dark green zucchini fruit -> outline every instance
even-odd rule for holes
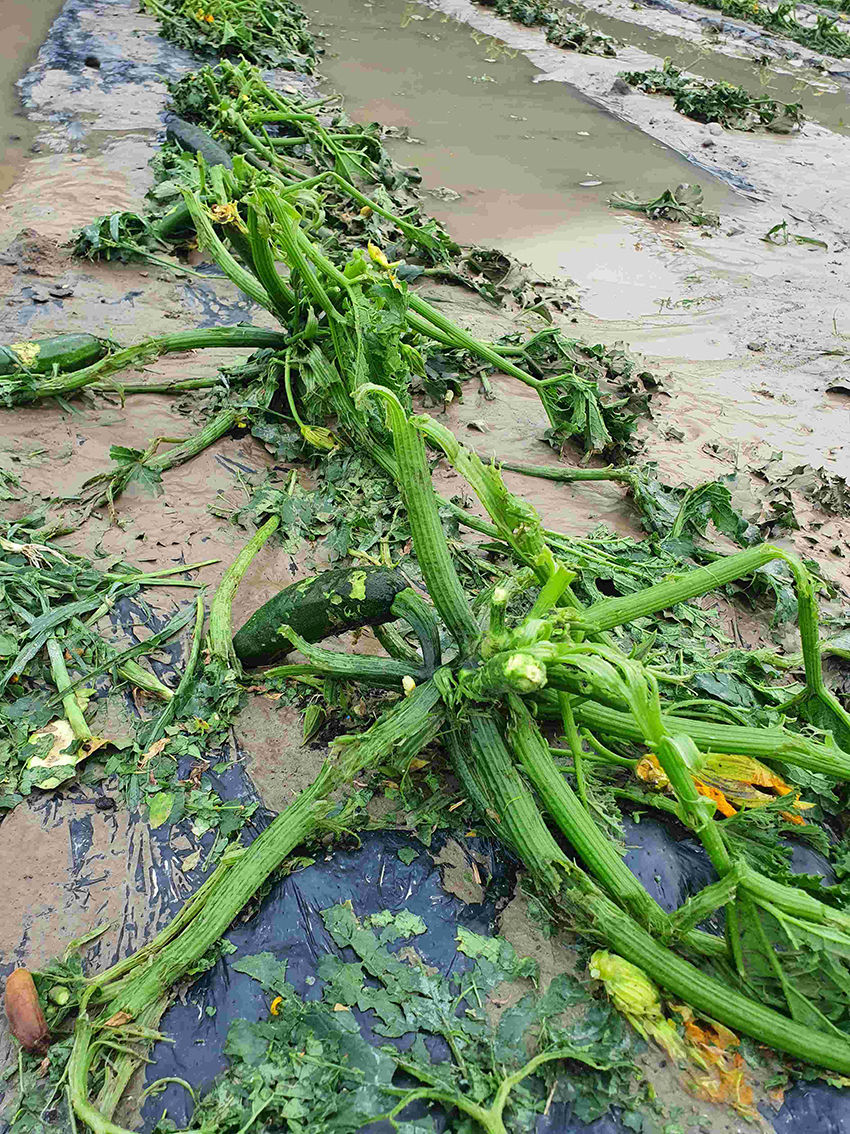
[[[286,587],[254,613],[235,635],[233,641],[235,652],[242,664],[248,667],[272,664],[293,648],[278,632],[281,625],[289,625],[308,642],[318,642],[329,636],[364,626],[380,625],[396,618],[391,609],[396,595],[410,586],[399,571],[381,567],[332,569]]]

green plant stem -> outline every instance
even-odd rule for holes
[[[618,904],[627,909],[656,935],[663,938],[668,934],[667,916],[631,872],[610,840],[597,826],[586,808],[572,790],[555,764],[550,750],[521,698],[510,694],[508,698],[511,714],[508,730],[508,741],[551,816],[591,873]]]
[[[283,333],[260,328],[236,326],[185,331],[147,339],[142,342],[116,352],[85,368],[45,380],[25,393],[24,401],[56,396],[65,396],[87,386],[97,383],[107,375],[129,367],[141,367],[164,354],[206,348],[239,347],[284,347],[289,337]]]
[[[160,681],[155,675],[141,666],[132,658],[116,667],[119,675],[141,690],[150,693],[167,702],[171,701],[174,696],[174,691]]]
[[[209,251],[218,265],[229,279],[248,296],[269,311],[275,314],[275,303],[255,275],[238,262],[225,246],[215,231],[213,224],[200,200],[190,190],[184,190],[184,197],[198,235],[199,246]]]
[[[476,339],[438,311],[429,303],[413,292],[409,292],[408,297],[411,311],[408,315],[408,321],[413,329],[430,336],[434,327],[452,340],[455,345],[469,350],[498,370],[518,379],[524,384],[536,389],[541,385],[541,381],[514,364],[490,345]]]
[[[608,481],[621,482],[631,484],[634,480],[634,471],[627,467],[608,467],[600,469],[590,468],[575,468],[563,466],[535,466],[498,460],[499,469],[537,478],[564,483]]]
[[[359,682],[381,688],[401,688],[404,677],[411,677],[418,683],[428,676],[420,664],[412,668],[408,662],[392,659],[330,650],[308,642],[290,627],[285,625],[280,628],[281,635],[289,639],[293,646],[303,654],[315,671],[329,677]],[[266,678],[287,677],[288,666],[279,666],[266,671]]]
[[[462,651],[466,650],[479,638],[479,628],[459,579],[444,536],[433,490],[422,439],[410,423],[400,402],[388,388],[366,383],[354,392],[355,405],[359,406],[365,397],[378,396],[384,401],[391,428],[395,455],[398,466],[398,481],[407,511],[416,554],[430,597]]]
[[[62,695],[72,684],[65,662],[63,648],[56,638],[51,637],[45,642],[51,670],[51,675],[58,692]],[[77,701],[75,694],[72,690],[62,697],[62,703],[65,715],[76,739],[82,741],[91,739],[92,734],[85,720],[84,714]]]
[[[662,989],[693,1006],[699,1012],[765,1044],[803,1060],[847,1074],[850,1070],[850,1044],[789,1018],[741,994],[665,947],[601,891],[586,873],[564,856],[543,823],[526,787],[516,774],[506,750],[502,759],[491,760],[498,747],[487,744],[495,726],[490,718],[470,713],[468,729],[485,729],[483,742],[449,730],[450,751],[461,756],[458,771],[470,798],[485,806],[493,830],[515,850],[534,877],[565,905],[576,922],[608,947],[646,972]]]
[[[234,428],[239,420],[246,415],[246,411],[238,406],[225,406],[206,426],[196,434],[160,453],[154,453],[155,446],[163,439],[157,439],[140,461],[144,468],[160,474],[180,465],[195,457]],[[57,523],[51,534],[57,535],[72,532],[97,508],[106,505],[114,513],[115,502],[131,479],[134,466],[119,466],[115,471],[98,474],[83,484],[84,509],[74,522],[65,524]]]
[[[839,749],[825,746],[782,728],[750,728],[706,720],[699,720],[662,712],[662,722],[668,733],[688,735],[701,751],[746,755],[801,767],[840,780],[850,781],[850,757]],[[573,712],[579,724],[619,740],[643,743],[643,733],[631,714],[582,697],[572,699]],[[554,719],[560,719],[560,710],[550,694],[545,690],[540,698],[546,715]]]
[[[586,811],[589,810],[584,765],[584,753],[576,725],[569,698],[566,694],[559,693],[559,703],[565,735],[574,764],[578,793],[580,799]]]
[[[639,762],[637,759],[630,759],[612,754],[602,754],[596,751],[592,752],[583,751],[582,756],[585,763],[598,763],[626,767],[633,770]],[[574,761],[574,756],[572,748],[562,748],[550,745],[550,751],[554,757],[567,758]]]
[[[745,996],[691,964],[660,944],[605,896],[584,886],[576,886],[572,903],[575,913],[608,947],[646,972],[648,976],[671,996],[685,1001],[700,1013],[760,1042],[810,1063],[835,1070],[850,1069],[850,1044],[785,1016]]]
[[[693,569],[676,579],[660,583],[635,594],[603,600],[586,609],[576,626],[589,634],[600,633],[640,617],[644,617],[716,589],[748,574],[774,560],[779,560],[787,565],[794,579],[798,606],[798,622],[808,695],[817,699],[827,710],[840,728],[850,731],[850,715],[824,684],[818,629],[818,615],[813,579],[798,557],[770,545],[763,545],[716,560],[710,565]]]
[[[300,190],[314,187],[326,181],[332,181],[349,196],[363,207],[371,209],[376,215],[380,216],[396,225],[413,245],[423,247],[432,254],[440,250],[439,242],[433,235],[405,221],[356,188],[353,184],[334,171],[326,171],[291,188],[290,193],[296,188]]]
[[[276,515],[269,518],[257,531],[239,553],[222,578],[211,603],[209,629],[209,648],[212,656],[227,664],[228,668],[239,671],[239,664],[232,645],[232,602],[237,589],[247,569],[258,552],[280,525],[280,517]]]
[[[399,618],[406,620],[416,634],[422,654],[422,663],[426,672],[431,673],[440,666],[442,659],[439,625],[433,608],[411,588],[407,588],[395,596],[390,611]]]
[[[220,376],[216,377],[145,383],[124,383],[117,379],[94,383],[89,389],[99,392],[114,392],[122,396],[138,394],[172,394],[203,389],[209,389],[223,386]]]
[[[329,794],[392,755],[413,757],[438,734],[444,722],[436,683],[429,681],[392,707],[369,729],[359,736],[337,738],[335,758],[326,762],[315,781],[297,797],[247,849],[221,865],[156,940],[92,980],[87,996],[109,992],[100,1018],[124,1011],[136,1022],[143,1018],[147,1027],[154,1028],[166,1006],[169,990],[219,938],[253,895],[293,849],[320,829],[333,808]],[[75,1113],[98,1134],[127,1134],[109,1121],[121,1091],[107,1086],[102,1094],[100,1112],[89,1101],[89,1077],[96,1024],[88,1014],[88,1000],[83,1004],[77,1021],[69,1070],[70,1093]]]
[[[285,321],[296,302],[295,294],[279,275],[276,268],[269,235],[268,223],[262,220],[257,210],[252,208],[248,212],[249,233],[252,261],[255,271],[270,297],[278,317]]]

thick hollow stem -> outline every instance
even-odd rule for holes
[[[371,728],[359,736],[338,738],[336,756],[325,764],[315,781],[296,798],[244,852],[222,864],[156,940],[92,981],[92,992],[109,990],[109,998],[102,1010],[106,1016],[123,1011],[133,1020],[144,1019],[148,1027],[155,1027],[166,1004],[168,991],[223,934],[230,923],[292,850],[321,827],[332,807],[328,797],[336,789],[389,757],[411,758],[436,737],[443,724],[439,693],[433,680],[421,686],[385,713]],[[72,1081],[71,1096],[76,1114],[99,1134],[127,1134],[90,1103],[88,1081],[92,1058],[93,1025],[84,1007],[77,1022],[69,1072]],[[152,1005],[157,1005],[154,1019],[150,1011]]]
[[[603,600],[586,609],[578,627],[589,633],[600,633],[640,617],[644,617],[714,590],[754,571],[772,561],[779,560],[787,565],[794,579],[798,606],[798,621],[807,689],[834,716],[837,726],[850,732],[850,715],[824,685],[818,629],[818,614],[813,582],[809,573],[797,557],[770,545],[763,545],[716,560],[712,564],[692,570],[675,579],[657,584],[635,594]]]
[[[468,743],[459,734],[450,748],[470,755],[460,772],[471,798],[486,804],[494,829],[519,853],[527,868],[555,895],[568,902],[576,919],[610,948],[645,971],[662,989],[693,1006],[697,1011],[763,1043],[808,1062],[846,1074],[850,1073],[850,1042],[837,1042],[834,1036],[803,1025],[743,995],[666,948],[600,890],[582,870],[565,858],[548,832],[515,770],[511,776],[511,763],[506,751],[501,761],[492,759],[500,748],[487,742],[484,755],[480,744]],[[481,723],[486,735],[496,728],[490,719],[470,714],[470,727],[474,733]],[[524,808],[531,801],[531,812]]]
[[[498,461],[501,470],[518,473],[530,477],[539,478],[561,483],[592,482],[608,481],[630,483],[634,480],[634,471],[627,467],[608,467],[600,469],[559,466],[535,466],[503,461]]]
[[[610,840],[596,825],[555,764],[550,749],[520,698],[512,695],[509,699],[511,714],[508,736],[514,751],[553,819],[595,878],[620,905],[627,909],[653,932],[663,937],[668,934],[668,920],[666,915],[631,872]]]
[[[646,972],[648,976],[671,996],[685,1001],[700,1013],[758,1041],[809,1063],[834,1070],[845,1075],[850,1073],[850,1042],[837,1041],[834,1035],[825,1033],[791,1019],[737,992],[727,984],[702,971],[662,945],[604,895],[583,890],[575,893],[576,915],[588,917],[592,928],[606,943],[608,947]]]
[[[690,737],[701,751],[746,755],[796,766],[840,780],[850,781],[850,757],[839,749],[820,744],[781,728],[751,728],[705,720],[699,720],[663,712],[661,719],[666,732],[672,735],[682,734]],[[597,732],[620,740],[643,743],[643,732],[631,714],[582,697],[573,697],[572,702],[573,711],[578,722]],[[560,710],[551,695],[545,690],[541,698],[543,711],[554,719],[560,719]]]
[[[199,198],[189,191],[184,189],[184,197],[198,235],[199,246],[208,250],[215,261],[229,279],[247,295],[261,306],[274,313],[275,307],[271,297],[254,274],[241,265],[225,246],[215,231],[214,227]]]
[[[423,442],[417,431],[412,427],[400,402],[388,388],[367,383],[354,392],[355,404],[359,405],[365,397],[378,396],[384,401],[391,430],[398,469],[398,482],[408,514],[415,553],[431,598],[451,633],[463,651],[468,649],[479,636],[479,628],[459,579],[447,545],[431,483]]]

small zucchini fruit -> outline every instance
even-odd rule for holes
[[[231,170],[233,166],[231,155],[202,128],[173,114],[166,121],[166,135],[168,140],[180,146],[183,150],[202,155],[207,166],[222,165]]]

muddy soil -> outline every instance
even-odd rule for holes
[[[664,9],[600,0],[582,6],[590,22],[626,41],[616,60],[582,56],[549,47],[540,32],[501,20],[466,0],[434,0],[428,5],[397,0],[312,0],[307,9],[327,39],[323,74],[357,120],[378,119],[408,136],[391,142],[398,158],[423,169],[425,201],[460,241],[497,245],[528,261],[540,275],[575,282],[580,305],[560,319],[567,331],[593,342],[625,342],[666,380],[641,431],[645,453],[670,480],[696,482],[738,469],[750,486],[755,512],[765,479],[758,470],[779,451],[787,462],[850,475],[850,309],[847,298],[850,209],[845,186],[850,150],[843,117],[850,65],[833,59],[817,70],[812,54],[772,37],[709,30],[708,11],[673,0]],[[20,134],[0,170],[0,332],[5,342],[83,328],[128,343],[153,333],[264,318],[225,282],[135,265],[93,265],[70,258],[68,234],[98,213],[139,208],[150,179],[148,163],[162,137],[166,83],[194,65],[191,57],[163,42],[132,0],[68,0],[21,88],[24,119],[9,93],[9,69],[0,72],[2,131]],[[38,963],[108,917],[134,926],[152,852],[119,816],[99,815],[84,792],[47,808],[25,803],[0,828],[0,873],[7,882],[0,961]],[[166,475],[160,496],[126,491],[116,520],[99,513],[67,542],[76,551],[119,555],[145,568],[217,558],[200,577],[213,586],[245,536],[218,514],[245,501],[245,484],[273,465],[262,444],[238,433],[220,441],[191,463]],[[4,505],[12,516],[40,505],[60,512],[87,477],[107,466],[110,444],[142,447],[154,436],[182,437],[200,424],[192,396],[138,395],[0,411],[0,465],[21,477],[23,493]],[[719,131],[676,115],[667,100],[612,90],[618,70],[657,64],[668,53],[693,70],[803,100],[812,119],[792,137]],[[300,719],[268,698],[255,697],[241,714],[233,741],[267,806],[276,811],[313,778],[324,751],[300,742]],[[471,388],[446,411],[446,421],[481,451],[528,463],[552,463],[539,401],[506,377],[493,377],[493,400]],[[640,532],[623,492],[614,486],[560,486],[507,474],[508,483],[535,503],[549,526],[577,535],[600,522],[631,536]],[[698,181],[723,223],[715,233],[639,220],[608,208],[612,191],[653,195],[681,181]],[[826,515],[799,497],[801,530],[787,537],[840,583],[849,583],[850,531],[845,517]],[[518,325],[538,329],[538,316],[511,316],[452,288],[429,284],[423,290],[462,324],[490,338]],[[302,569],[290,555],[267,546],[246,575],[233,610],[236,623]],[[539,957],[545,981],[572,956],[569,943],[540,938],[518,899],[505,909],[501,926],[515,945]],[[210,375],[234,353],[206,352],[161,360],[146,370],[156,380]],[[827,242],[827,251],[766,245],[760,237],[783,218],[793,231]],[[475,898],[481,887],[468,860],[448,855],[445,875]],[[102,963],[139,943],[118,928],[100,942]],[[33,45],[46,30],[53,9],[42,5],[24,37]],[[706,1130],[738,1129],[703,1102]],[[91,821],[84,850],[74,840],[75,823]],[[178,597],[164,587],[156,604],[166,610]],[[676,1106],[678,1086],[668,1081],[663,1098]]]

